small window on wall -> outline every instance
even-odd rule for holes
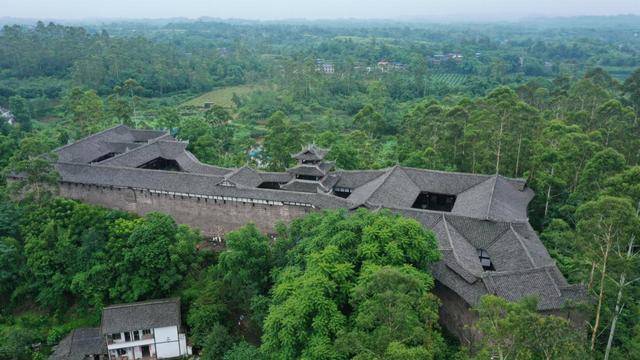
[[[488,271],[494,271],[495,269],[487,251],[483,249],[477,249],[477,251],[480,261],[483,270]]]
[[[121,338],[121,333],[113,333],[111,336],[112,339],[115,340],[120,340]]]
[[[133,331],[133,337],[134,341],[136,341],[140,340],[140,332],[138,330],[134,330],[136,331]]]
[[[149,329],[143,329],[142,332],[143,335],[147,335],[151,334],[151,330]]]
[[[126,355],[127,352],[126,349],[117,349],[117,351],[116,349],[117,353],[119,356]]]

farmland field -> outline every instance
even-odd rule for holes
[[[466,76],[462,74],[446,73],[439,73],[431,76],[431,80],[436,83],[443,83],[449,86],[457,86],[461,85],[466,80]]]
[[[234,93],[240,96],[247,94],[255,90],[265,89],[265,85],[248,84],[250,85],[242,85],[223,87],[203,94],[197,97],[182,103],[181,106],[203,106],[203,104],[208,102],[228,108],[235,107],[231,99]]]

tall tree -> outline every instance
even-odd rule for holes
[[[591,350],[595,349],[597,339],[600,329],[606,293],[606,284],[608,277],[611,277],[611,262],[616,260],[616,249],[623,249],[623,253],[629,247],[629,243],[638,229],[638,218],[635,210],[630,201],[626,199],[608,196],[603,196],[585,203],[578,208],[576,216],[578,220],[577,231],[583,240],[585,252],[594,265],[589,283],[590,290],[594,281],[595,269],[599,273],[599,277],[597,286],[592,286],[597,295],[597,302],[591,334]]]
[[[298,125],[294,124],[288,119],[284,113],[278,111],[272,115],[267,124],[267,134],[264,140],[264,153],[269,169],[275,171],[281,171],[289,167],[293,162],[291,155],[300,150],[303,142],[302,134]]]
[[[476,357],[478,359],[497,359],[501,360],[514,359],[542,359],[546,360],[587,358],[581,336],[567,319],[562,318],[551,315],[542,315],[536,311],[537,301],[531,298],[522,300],[518,302],[510,302],[504,299],[491,295],[487,295],[482,297],[476,309],[479,318],[474,327],[482,334],[482,346]]]

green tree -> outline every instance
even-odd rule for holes
[[[426,319],[433,319],[434,304],[429,296],[416,299],[410,295],[423,289],[426,293],[429,288],[429,275],[411,277],[410,267],[419,273],[439,257],[435,236],[414,220],[383,212],[374,214],[363,209],[352,214],[342,211],[327,212],[309,215],[305,218],[296,220],[287,229],[281,229],[276,245],[275,262],[284,265],[274,270],[276,283],[272,290],[272,301],[264,323],[261,349],[268,356],[285,359],[304,357],[312,359],[342,358],[342,353],[335,343],[340,334],[351,333],[350,325],[356,321],[357,315],[341,311],[350,306],[350,298],[354,295],[353,302],[361,311],[361,326],[358,331],[370,337],[360,349],[366,354],[365,347],[371,346],[376,336],[389,331],[389,327],[407,323],[414,324]],[[411,284],[425,280],[416,291],[402,287],[408,294],[395,296],[383,288],[391,285],[386,279],[387,267],[379,272],[373,271],[369,278],[361,272],[368,266],[398,266],[404,270],[387,270],[400,279],[408,272],[406,283]],[[385,313],[394,318],[394,324],[385,324],[383,304],[395,300],[407,302],[403,308],[407,312]],[[415,335],[422,340],[433,324],[421,324],[426,330]],[[354,289],[360,276],[363,276],[360,293],[356,294]],[[413,346],[417,343],[412,340],[402,344]]]
[[[277,171],[281,171],[289,167],[293,162],[291,155],[300,150],[303,141],[301,132],[299,127],[288,119],[284,113],[278,111],[272,115],[267,124],[267,134],[264,140],[264,156],[270,170]]]
[[[623,85],[623,89],[635,109],[637,116],[640,116],[640,68],[638,68],[624,81]]]
[[[390,359],[399,358],[400,354],[413,358],[427,359],[433,358],[443,350],[443,341],[437,329],[439,301],[429,291],[433,286],[433,277],[410,266],[401,267],[365,265],[351,293],[351,303],[354,309],[354,325],[351,331],[338,338],[337,345],[342,352],[355,359]]]
[[[19,96],[13,96],[9,98],[9,109],[14,116],[16,121],[21,127],[25,131],[31,130],[31,120],[32,116],[30,107],[28,101],[22,97],[18,95]]]
[[[519,302],[510,302],[504,299],[491,295],[487,295],[482,297],[475,310],[478,314],[478,319],[475,326],[482,336],[482,345],[476,357],[478,359],[542,359],[546,360],[557,359],[588,359],[582,337],[570,323],[567,319],[562,318],[551,315],[543,315],[537,312],[537,301],[532,298],[524,299]]]
[[[388,131],[388,124],[385,123],[383,117],[380,113],[376,112],[372,105],[368,104],[363,107],[355,116],[353,120],[355,127],[366,132],[372,136],[380,136]]]
[[[597,302],[591,334],[591,350],[595,349],[597,339],[600,329],[604,309],[608,278],[615,277],[616,270],[611,263],[620,259],[626,249],[632,248],[633,244],[629,245],[638,230],[638,216],[630,201],[626,199],[608,196],[601,196],[594,200],[584,203],[577,209],[576,216],[578,220],[577,225],[577,230],[583,242],[583,247],[587,258],[591,261],[592,267],[588,285],[590,291],[593,287],[597,295]],[[623,249],[619,254],[616,249]],[[596,275],[600,278],[596,280]],[[593,283],[597,281],[597,285]]]
[[[102,100],[95,91],[91,90],[84,91],[79,88],[73,88],[63,100],[63,106],[64,112],[68,120],[77,127],[79,136],[84,136],[99,129],[104,119],[104,106]]]
[[[183,225],[177,225],[169,216],[157,213],[149,213],[146,217],[132,220],[118,219],[114,224],[107,247],[113,284],[109,290],[111,298],[119,301],[130,302],[145,298],[160,297],[168,295],[182,280],[195,261],[195,243],[200,240],[197,233]]]
[[[11,175],[15,179],[8,185],[14,195],[23,196],[28,200],[32,200],[36,202],[43,202],[56,192],[58,183],[59,175],[55,169],[53,163],[56,159],[56,155],[49,152],[56,144],[42,135],[35,135],[26,137],[21,140],[18,149],[13,155],[9,161],[9,165],[4,171],[5,176]]]

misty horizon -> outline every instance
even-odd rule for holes
[[[176,19],[195,20],[202,19],[270,21],[303,20],[374,20],[409,21],[432,20],[457,21],[515,21],[531,18],[632,15],[640,15],[640,2],[631,0],[614,0],[606,2],[591,0],[582,1],[572,0],[559,2],[550,0],[528,1],[516,3],[504,0],[492,0],[481,2],[469,0],[461,0],[453,2],[445,2],[410,0],[400,0],[393,2],[373,3],[361,0],[342,2],[338,0],[327,0],[323,2],[284,0],[261,2],[250,0],[242,0],[224,3],[224,7],[219,7],[218,2],[202,0],[187,0],[177,4],[165,0],[157,1],[144,0],[132,3],[124,0],[114,0],[107,3],[94,1],[68,0],[56,0],[45,2],[34,0],[25,0],[18,3],[5,0],[0,0],[0,17],[18,19],[68,20],[72,21],[147,20]]]

